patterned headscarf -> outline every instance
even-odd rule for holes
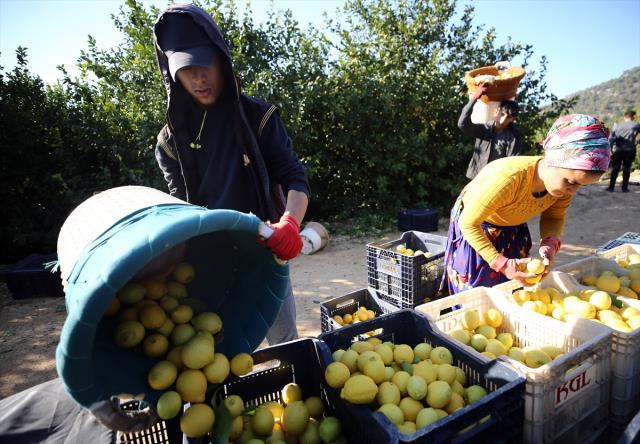
[[[542,144],[545,151],[544,155],[547,165],[563,168],[580,170],[607,171],[611,154],[611,150],[608,140],[609,132],[602,122],[592,116],[581,114],[571,114],[559,118],[555,121]]]

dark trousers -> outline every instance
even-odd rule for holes
[[[622,165],[622,175],[623,179],[622,186],[622,190],[628,190],[628,188],[631,166],[636,156],[636,150],[630,151],[624,151],[618,150],[611,156],[611,175],[609,188],[613,191],[616,180],[621,167]]]

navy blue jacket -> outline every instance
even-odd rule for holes
[[[284,194],[293,189],[310,195],[305,168],[294,151],[281,118],[274,107],[264,101],[241,94],[239,84],[235,78],[229,50],[219,29],[211,17],[199,8],[188,4],[172,4],[160,17],[154,28],[154,39],[159,66],[168,96],[166,117],[168,122],[159,133],[156,148],[156,157],[172,195],[192,203],[210,208],[222,208],[254,213],[263,220],[277,221],[284,210]],[[200,141],[203,148],[195,150],[189,146],[196,138],[204,112],[178,82],[174,82],[169,73],[167,58],[158,43],[158,30],[164,16],[170,13],[188,13],[196,24],[202,27],[225,60],[225,85],[222,96],[208,112]]]

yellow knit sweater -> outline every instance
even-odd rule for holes
[[[556,198],[547,193],[542,197],[534,197],[531,191],[537,162],[543,157],[539,156],[516,156],[499,159],[490,163],[463,189],[462,196],[464,207],[458,223],[465,239],[487,263],[492,264],[499,253],[486,236],[480,226],[485,221],[498,226],[515,226],[523,223],[540,213],[540,234],[542,238],[552,235],[560,237],[563,231],[566,212],[573,196]]]

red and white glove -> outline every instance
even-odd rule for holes
[[[511,280],[516,280],[525,285],[530,285],[524,280],[533,278],[537,275],[520,270],[525,269],[526,265],[530,260],[530,258],[514,259],[508,259],[502,253],[498,256],[491,265],[492,269],[501,273]]]
[[[263,243],[272,250],[277,257],[282,260],[290,260],[298,256],[302,250],[303,244],[300,234],[300,226],[297,220],[290,214],[283,215],[278,223],[269,225],[274,231],[272,235]]]
[[[555,236],[547,236],[541,240],[540,244],[539,253],[542,259],[545,266],[545,269],[543,273],[543,277],[547,275],[551,270],[553,266],[556,253],[558,252],[561,246],[561,240]]]
[[[488,88],[487,87],[484,83],[480,83],[477,87],[477,88],[475,92],[471,97],[471,98],[474,102],[478,100],[483,94],[485,94]]]

